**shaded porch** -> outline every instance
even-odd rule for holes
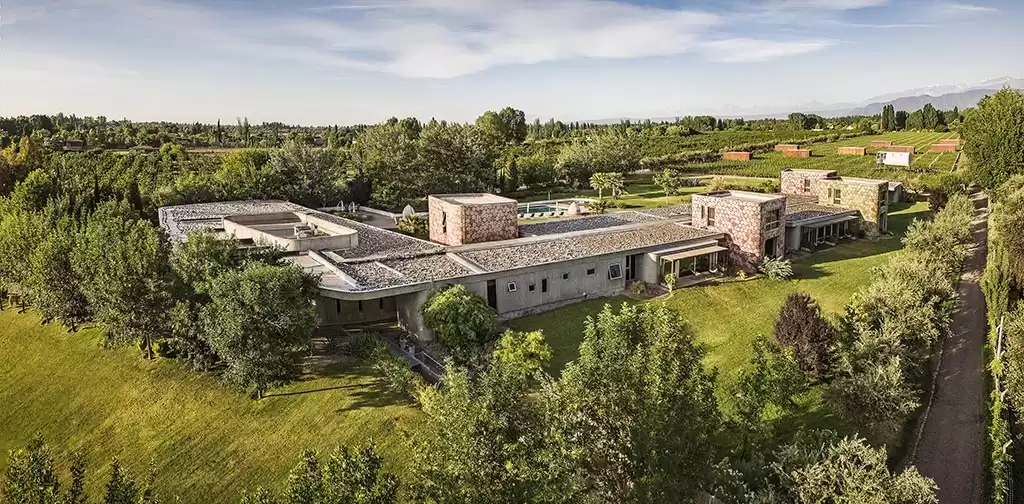
[[[725,268],[727,248],[721,246],[716,243],[683,250],[672,250],[654,253],[658,262],[660,275],[658,281],[660,285],[667,287],[664,280],[667,275],[671,274],[677,277],[676,288],[692,285],[721,275]]]

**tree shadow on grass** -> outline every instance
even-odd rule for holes
[[[323,392],[342,390],[351,390],[363,388],[367,385],[356,383],[358,384],[350,384],[331,387],[326,387],[314,389],[288,392],[270,393],[265,394],[263,398],[281,397],[301,395]]]

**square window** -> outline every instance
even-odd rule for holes
[[[528,291],[532,292],[535,291],[535,284],[529,284],[528,287]]]
[[[608,269],[608,278],[612,280],[618,279],[622,277],[621,266],[620,264],[611,264]]]
[[[568,280],[569,278],[569,273],[563,273],[562,275],[562,279],[564,280]]]
[[[516,292],[517,290],[517,286],[515,282],[509,282],[507,285],[507,290],[510,292]]]
[[[586,273],[589,277],[589,275],[594,275],[596,270],[594,269],[596,268],[588,268]]]

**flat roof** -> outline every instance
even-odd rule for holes
[[[822,173],[826,174],[833,173],[837,172],[834,170],[810,169],[795,168],[783,169],[783,171],[793,172],[816,173]]]
[[[489,193],[466,193],[462,194],[451,194],[431,195],[431,197],[437,198],[449,203],[460,205],[478,205],[508,203],[516,203],[516,200]]]
[[[838,177],[837,180],[855,183],[864,184],[876,185],[884,183],[888,184],[888,181],[884,180],[854,177]]]
[[[731,199],[760,202],[780,199],[784,199],[785,195],[774,193],[761,193],[745,191],[728,191],[724,191],[704,193],[698,196],[703,196],[724,199]]]
[[[829,216],[851,216],[856,214],[855,210],[839,207],[819,204],[817,198],[813,196],[799,195],[787,195],[786,222],[787,226],[792,226],[801,225],[806,222],[817,220]]]
[[[622,226],[646,222],[654,222],[664,220],[686,220],[691,216],[690,205],[678,205],[646,210],[627,210],[595,215],[572,217],[544,222],[520,224],[519,228],[522,236],[534,236],[549,235],[592,230]]]

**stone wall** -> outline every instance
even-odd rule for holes
[[[888,181],[846,180],[840,178],[824,180],[818,185],[818,199],[821,204],[846,208],[858,211],[863,221],[861,228],[867,235],[876,235],[880,234],[879,224],[885,218],[888,208]],[[840,200],[837,204],[833,193],[836,189],[840,190]]]
[[[817,188],[819,181],[835,176],[837,172],[822,170],[784,170],[781,174],[781,193],[788,194],[803,195],[801,194],[813,195],[817,194]],[[804,180],[809,180],[810,184],[810,189],[805,191]]]
[[[513,201],[509,202],[465,206],[463,210],[464,225],[463,232],[463,243],[477,243],[513,239],[518,237],[519,233],[518,226],[517,203]]]
[[[511,239],[518,238],[518,227],[517,204],[513,201],[478,204],[457,204],[430,195],[428,199],[429,213],[429,235],[431,241],[451,246],[458,245]]]
[[[726,234],[725,246],[729,248],[730,264],[746,271],[753,271],[764,256],[764,248],[767,240],[776,238],[775,257],[783,257],[785,253],[785,197],[761,201],[729,197],[718,197],[711,195],[695,195],[692,199],[692,226]],[[769,215],[774,210],[779,210],[780,219],[775,229],[765,230]],[[709,208],[714,208],[715,218],[714,225],[709,224]]]

